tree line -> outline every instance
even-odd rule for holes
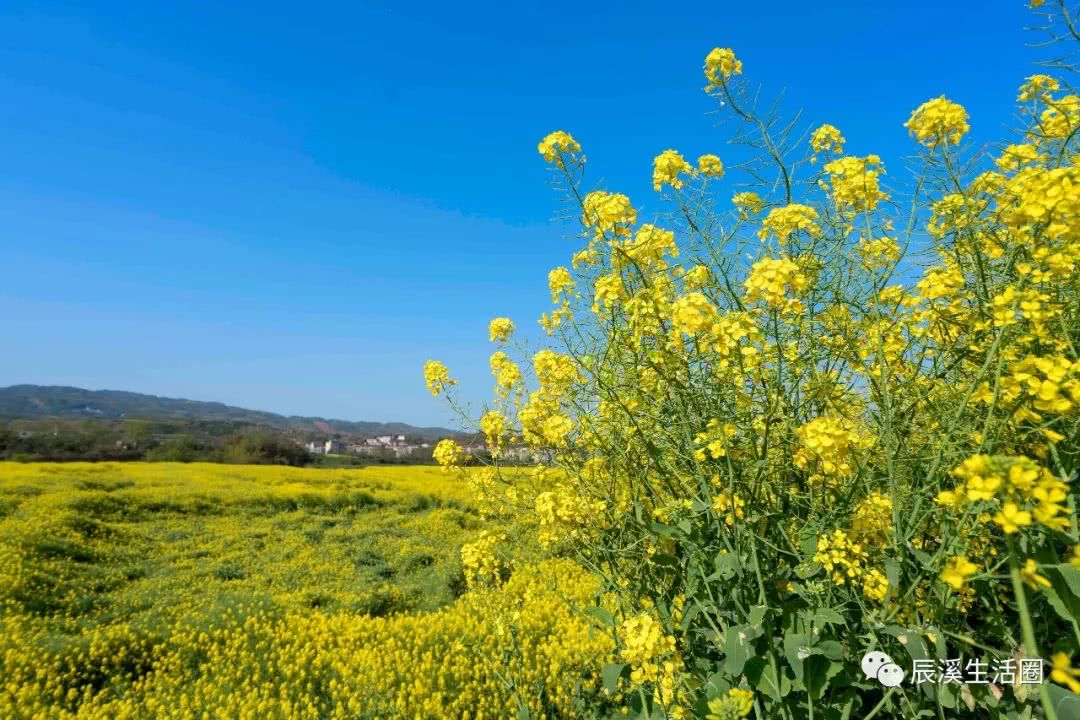
[[[298,439],[269,428],[220,421],[162,422],[135,420],[112,421],[100,420],[65,421],[61,420],[22,421],[0,422],[0,459],[20,461],[135,461],[210,462],[245,464],[274,464],[298,466],[309,464],[314,460]]]

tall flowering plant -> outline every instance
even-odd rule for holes
[[[731,49],[717,48],[705,60],[706,91],[739,124],[735,142],[754,150],[755,159],[732,168],[710,152],[693,161],[667,148],[653,161],[652,184],[668,203],[668,212],[645,223],[627,195],[587,187],[581,144],[563,130],[544,137],[538,148],[580,211],[580,248],[548,277],[554,308],[540,319],[551,345],[526,359],[511,359],[512,324],[493,321],[495,400],[481,422],[495,458],[490,469],[470,476],[486,507],[532,526],[549,551],[573,557],[602,581],[605,590],[591,616],[617,647],[595,713],[647,718],[953,717],[1065,717],[1080,701],[1080,671],[1070,665],[1080,649],[1080,544],[1074,507],[1080,398],[1080,166],[1077,161],[1080,101],[1060,77],[1032,74],[1018,91],[1019,131],[988,155],[965,148],[971,120],[965,108],[943,95],[921,104],[904,125],[919,156],[912,183],[892,185],[880,156],[851,154],[839,128],[826,124],[803,136],[750,103],[742,63]],[[995,673],[971,683],[914,676],[913,667],[949,667],[956,657],[1005,668],[1021,659],[1042,659],[1039,679]],[[499,449],[525,442],[541,462],[530,474],[504,469]],[[859,659],[881,652],[907,676],[900,685],[869,672]],[[428,384],[453,399],[452,381],[442,365],[429,366]]]

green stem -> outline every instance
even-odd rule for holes
[[[1011,539],[1008,541],[1010,577],[1020,616],[1024,642],[1024,650],[1028,657],[1041,658],[1035,638],[1033,626],[1027,601],[1026,592],[1021,578],[1020,569],[1015,543]],[[1043,682],[1040,687],[1039,695],[1047,720],[1057,720],[1057,715],[1050,698],[1047,683]]]
[[[884,694],[882,698],[862,720],[871,720],[884,706],[888,700],[895,691],[895,688],[889,688]]]

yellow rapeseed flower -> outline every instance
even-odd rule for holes
[[[433,451],[433,457],[437,463],[445,468],[455,467],[461,465],[466,457],[463,448],[455,441],[451,439],[443,439],[438,442]]]
[[[697,168],[700,173],[708,177],[721,178],[724,174],[724,167],[722,162],[719,157],[713,154],[702,154],[697,161]]]
[[[812,149],[815,154],[824,152],[838,155],[843,152],[843,147],[845,140],[840,131],[835,126],[828,124],[824,124],[811,133],[810,144]]]
[[[654,191],[660,191],[663,185],[667,184],[676,189],[680,189],[685,184],[680,175],[693,173],[693,168],[675,149],[667,149],[654,158],[652,182]]]
[[[1025,560],[1024,566],[1020,570],[1020,576],[1026,585],[1035,590],[1039,590],[1051,586],[1050,581],[1046,578],[1038,573],[1039,566],[1036,560],[1029,558]]]
[[[741,61],[736,58],[733,50],[726,48],[714,48],[706,57],[704,70],[705,76],[709,83],[705,90],[709,91],[723,84],[733,76],[742,73],[743,66]]]
[[[919,106],[904,125],[920,144],[933,148],[940,144],[957,145],[969,129],[968,114],[962,106],[942,96],[930,100]]]
[[[978,566],[962,556],[956,556],[949,560],[939,578],[957,592],[965,587],[968,578],[976,573]]]
[[[582,147],[569,133],[560,130],[551,133],[544,137],[538,145],[538,151],[544,158],[545,162],[552,162],[560,167],[564,166],[563,153],[579,153]]]
[[[1070,658],[1068,653],[1062,652],[1057,652],[1052,656],[1051,661],[1052,670],[1050,677],[1053,681],[1066,686],[1074,693],[1080,694],[1080,670],[1072,667]]]
[[[491,320],[489,324],[489,338],[491,342],[503,342],[507,341],[515,330],[515,326],[510,318],[503,317],[499,317]]]
[[[998,514],[993,517],[994,522],[998,524],[1006,534],[1011,534],[1017,532],[1018,530],[1031,524],[1031,513],[1019,509],[1018,505],[1014,502],[1005,502]]]
[[[456,381],[450,378],[447,367],[442,362],[434,360],[428,360],[424,366],[424,372],[425,382],[429,391],[432,395],[437,397],[449,387],[455,385]]]

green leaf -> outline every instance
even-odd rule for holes
[[[1052,683],[1046,685],[1049,692],[1051,703],[1055,710],[1058,720],[1080,720],[1080,695],[1075,694],[1065,688]]]
[[[937,700],[944,708],[953,709],[957,708],[961,700],[961,688],[967,686],[957,683],[945,683],[938,686],[938,696]],[[924,685],[930,685],[929,682]]]
[[[898,562],[892,558],[888,558],[885,562],[885,574],[889,584],[890,588],[895,589],[900,586],[900,567]]]
[[[785,657],[794,673],[797,687],[802,687],[804,680],[804,661],[814,653],[810,649],[811,641],[808,635],[800,633],[790,633],[784,636],[783,644]]]
[[[720,553],[715,556],[714,562],[715,572],[707,580],[714,582],[718,580],[728,580],[734,577],[739,573],[740,565],[738,556],[732,553]]]
[[[612,615],[608,610],[600,607],[589,607],[585,612],[601,621],[606,627],[614,627],[615,623],[614,617]]]
[[[717,672],[710,675],[705,684],[704,689],[706,698],[711,700],[724,694],[731,688],[731,683],[722,672]]]
[[[818,642],[815,648],[823,656],[830,660],[837,661],[843,661],[845,657],[844,653],[843,646],[839,641],[833,640],[825,640]]]
[[[812,615],[813,620],[818,624],[831,624],[842,625],[846,624],[844,617],[838,612],[831,609],[823,608],[815,611]]]
[[[767,614],[769,609],[767,605],[759,605],[751,608],[749,619],[749,623],[752,625],[761,625]]]
[[[906,664],[901,662],[895,657],[892,659],[903,667],[912,668],[916,660],[931,660],[935,658],[931,655],[924,639],[918,631],[893,625],[886,628],[885,632],[894,637],[907,652],[911,661]],[[918,689],[932,701],[936,701],[939,695],[937,683],[920,683]],[[950,706],[943,698],[942,704],[951,707],[955,707],[955,696]]]
[[[1044,588],[1044,593],[1050,603],[1062,618],[1073,623],[1080,622],[1080,571],[1068,564],[1046,565],[1041,567],[1042,574],[1051,582],[1051,588]]]
[[[805,674],[804,683],[811,698],[816,699],[820,698],[830,679],[835,676],[845,668],[843,662],[837,662],[823,655],[813,655],[805,660]]]
[[[750,659],[745,665],[744,675],[752,688],[756,691],[760,692],[776,702],[780,702],[790,688],[790,682],[785,675],[778,678],[773,666],[763,657],[759,656]]]
[[[653,522],[650,529],[655,533],[670,537],[677,534],[677,528],[657,522]]]
[[[680,629],[685,632],[691,625],[693,621],[702,611],[702,607],[698,602],[693,602],[685,611],[680,625]]]
[[[603,669],[602,674],[603,688],[607,691],[612,694],[618,690],[619,681],[629,667],[627,664],[608,664]]]
[[[741,675],[745,664],[750,657],[756,654],[751,643],[762,634],[760,628],[749,625],[731,626],[726,632],[724,640],[725,658],[725,669],[729,675],[736,676]]]

